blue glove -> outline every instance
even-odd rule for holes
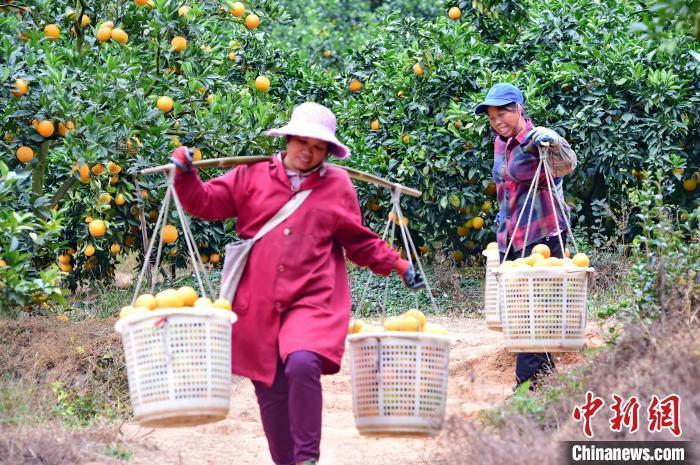
[[[419,290],[424,288],[426,284],[424,279],[420,272],[414,269],[413,265],[410,265],[403,276],[403,279],[405,286],[414,291]]]
[[[554,131],[550,129],[543,127],[535,127],[527,133],[524,142],[528,142],[531,138],[535,144],[540,145],[544,142],[549,142],[550,146],[556,147],[560,145],[560,136]]]

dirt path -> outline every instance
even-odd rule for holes
[[[167,465],[271,464],[252,385],[247,379],[235,378],[232,390],[232,408],[227,419],[215,424],[189,428],[167,429],[146,429],[132,423],[123,426],[124,439],[134,453],[128,463],[136,465],[157,464]],[[503,350],[501,333],[488,330],[483,319],[464,319],[430,318],[446,326],[457,340],[451,351],[447,415],[473,416],[480,410],[491,407],[501,402],[510,394],[514,375],[514,355]],[[359,435],[354,425],[349,368],[347,353],[340,374],[323,377],[324,395],[322,454],[321,465],[369,464],[378,465],[416,464],[424,462],[430,454],[437,438],[409,436],[368,437]],[[580,355],[568,354],[558,361],[562,369],[580,360]]]

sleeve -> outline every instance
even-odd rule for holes
[[[348,259],[360,266],[368,267],[375,273],[385,276],[390,274],[399,259],[399,255],[397,251],[387,246],[386,242],[376,233],[362,224],[362,218],[358,200],[354,187],[348,177],[342,204],[344,209],[335,236],[339,243],[345,248]]]
[[[221,220],[237,216],[236,195],[236,190],[242,187],[243,175],[245,166],[241,166],[221,176],[212,179],[205,183],[202,182],[196,170],[184,173],[180,173],[175,176],[175,188],[183,207],[188,213],[205,220]]]

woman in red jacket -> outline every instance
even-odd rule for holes
[[[171,159],[177,168],[175,187],[185,209],[193,215],[210,221],[236,217],[238,236],[251,239],[267,221],[300,190],[312,190],[311,194],[291,216],[259,240],[253,247],[234,298],[233,307],[238,316],[232,343],[232,371],[253,381],[272,458],[276,464],[287,465],[317,462],[320,452],[322,397],[320,375],[339,372],[351,309],[350,290],[343,251],[352,262],[385,276],[397,270],[408,287],[415,290],[424,287],[423,278],[375,233],[363,224],[356,192],[346,172],[325,162],[330,153],[341,160],[350,156],[349,149],[336,138],[336,118],[330,110],[320,104],[304,103],[294,109],[290,122],[284,127],[268,131],[269,136],[286,136],[287,150],[276,154],[270,161],[240,166],[203,184],[192,165],[190,152],[184,146],[175,150]]]

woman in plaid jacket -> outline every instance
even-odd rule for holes
[[[476,107],[475,114],[487,114],[495,135],[493,177],[497,187],[497,198],[499,206],[497,239],[501,260],[513,260],[522,255],[523,248],[527,256],[537,244],[547,244],[553,256],[564,258],[562,246],[566,241],[566,225],[562,211],[552,205],[544,170],[540,171],[538,187],[527,202],[527,195],[539,163],[539,151],[537,146],[544,142],[549,142],[550,151],[574,154],[567,141],[552,130],[544,127],[535,127],[525,113],[523,94],[516,86],[501,82],[490,89],[485,100]],[[518,353],[516,360],[516,378],[517,386],[530,380],[530,389],[535,388],[538,376],[553,370],[554,362],[549,353]],[[555,194],[561,196],[562,178],[554,178]],[[528,229],[528,218],[532,207],[532,214]],[[516,223],[524,209],[520,224]],[[512,239],[512,246],[508,252],[508,246]]]

